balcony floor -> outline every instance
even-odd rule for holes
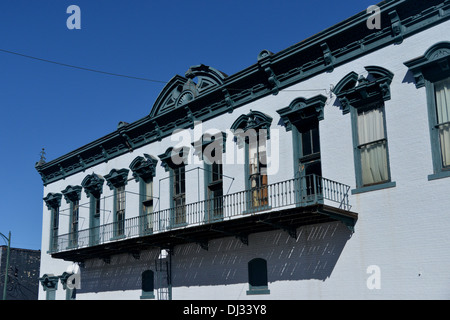
[[[337,221],[341,221],[352,230],[358,217],[356,213],[321,204],[315,204],[310,206],[306,206],[274,211],[261,212],[254,214],[243,215],[238,218],[229,219],[212,223],[186,227],[159,233],[119,240],[98,245],[52,253],[53,258],[77,262],[82,262],[89,259],[98,258],[107,260],[113,255],[124,253],[130,253],[139,257],[140,251],[152,248],[162,248],[166,249],[188,243],[198,243],[203,249],[208,250],[208,241],[220,238],[234,236],[241,240],[244,244],[248,244],[248,234],[276,230],[285,230],[293,239],[297,237],[296,229],[302,226]]]

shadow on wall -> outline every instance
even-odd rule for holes
[[[307,226],[297,229],[298,239],[291,238],[286,232],[278,231],[255,234],[249,236],[249,247],[233,237],[209,242],[209,251],[205,251],[194,244],[187,245],[176,248],[173,260],[173,286],[230,285],[228,284],[248,283],[248,262],[255,258],[264,258],[267,262],[268,282],[287,280],[304,280],[315,279],[325,281],[331,274],[347,241],[350,239],[352,232],[340,222]]]
[[[248,283],[248,262],[255,258],[264,258],[267,262],[268,282],[287,280],[304,280],[315,279],[324,281],[329,278],[352,232],[339,222],[306,226],[297,229],[297,239],[293,239],[285,231],[276,231],[252,234],[249,237],[249,246],[244,244],[236,238],[230,237],[210,241],[208,252],[195,243],[175,247],[174,254],[172,258],[172,283],[173,287],[224,285],[244,283]],[[111,257],[110,264],[99,259],[87,261],[81,273],[81,288],[78,293],[133,290],[141,290],[141,274],[146,270],[155,270],[155,262],[159,254],[159,250],[149,250],[141,253],[140,258],[136,259],[130,254],[123,254]],[[155,279],[155,289],[159,288]]]

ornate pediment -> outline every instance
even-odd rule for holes
[[[112,190],[115,188],[126,185],[128,181],[127,179],[129,170],[125,168],[119,170],[115,169],[112,169],[109,174],[104,177],[105,178],[110,189]]]
[[[333,90],[341,104],[341,108],[344,115],[350,111],[350,107],[358,107],[377,100],[381,100],[385,101],[391,99],[390,85],[394,76],[394,74],[388,70],[378,66],[368,66],[364,68],[368,72],[367,76],[359,75],[354,72],[352,72],[347,75],[337,84]]]
[[[97,198],[99,197],[102,192],[103,188],[104,180],[102,177],[94,173],[92,173],[92,174],[85,177],[82,182],[81,185],[84,189],[87,196],[89,197],[92,195]]]
[[[277,111],[284,123],[287,131],[292,130],[292,124],[299,127],[314,121],[320,121],[324,119],[324,107],[327,100],[327,96],[320,95],[307,99],[301,97],[297,98],[291,102],[289,106],[284,108]]]
[[[132,162],[129,167],[133,172],[133,176],[137,182],[139,179],[140,178],[147,182],[155,176],[156,169],[156,165],[158,161],[157,159],[147,154],[144,154],[144,157],[140,156],[136,157]]]
[[[439,42],[428,49],[424,55],[404,63],[412,73],[415,79],[416,88],[425,87],[425,78],[434,82],[440,77],[450,74],[450,42]]]
[[[74,202],[80,199],[82,187],[77,185],[78,186],[73,186],[69,185],[62,191],[61,192],[66,200],[67,203]]]
[[[181,106],[186,105],[190,102],[211,89],[216,87],[222,85],[227,75],[211,67],[203,65],[191,66],[184,77],[177,75],[170,80],[160,93],[154,105],[150,114],[152,116],[156,116],[165,113]]]

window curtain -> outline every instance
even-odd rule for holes
[[[387,158],[386,143],[384,125],[384,116],[383,107],[380,107],[358,113],[358,119],[357,123],[358,127],[358,134],[361,163],[362,185],[368,185],[389,180],[388,173]]]
[[[450,78],[446,78],[448,79],[435,83],[436,106],[437,110],[437,117],[439,132],[441,151],[443,166],[450,166],[450,100]]]

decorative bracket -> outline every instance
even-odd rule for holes
[[[335,58],[332,54],[332,53],[327,44],[325,42],[320,45],[323,52],[323,54],[324,62],[328,72],[332,72],[334,69],[334,64]]]
[[[244,244],[248,246],[249,243],[248,238],[248,234],[240,234],[224,230],[220,228],[211,227],[210,230],[212,231],[221,233],[227,235],[236,237],[238,239]]]
[[[288,226],[282,225],[266,220],[258,220],[259,223],[263,223],[282,230],[286,231],[293,239],[297,239],[297,231],[295,227]]]
[[[227,89],[223,88],[222,91],[225,97],[225,101],[227,105],[227,107],[228,113],[232,113],[234,109],[234,102],[231,98],[231,96]]]
[[[392,35],[393,35],[395,44],[401,44],[403,41],[403,37],[404,27],[403,27],[400,19],[397,12],[394,10],[390,12],[389,11],[389,15],[391,22]]]

